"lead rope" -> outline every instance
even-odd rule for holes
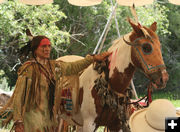
[[[148,106],[152,101],[152,83],[150,83],[150,85],[148,87]]]

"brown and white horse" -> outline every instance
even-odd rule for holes
[[[122,105],[127,103],[126,96],[126,91],[135,72],[135,68],[141,69],[144,73],[149,79],[156,88],[164,88],[168,80],[168,76],[161,52],[161,45],[158,37],[155,32],[157,27],[155,22],[149,27],[141,26],[140,24],[136,24],[129,20],[130,25],[132,26],[133,30],[132,32],[114,41],[113,45],[107,50],[113,54],[108,58],[108,67],[107,74],[104,75],[105,72],[99,73],[95,70],[93,65],[91,65],[82,73],[80,77],[79,104],[80,108],[78,113],[66,119],[69,119],[77,124],[82,125],[82,132],[92,132],[96,130],[98,126],[106,126],[110,129],[108,130],[118,132],[122,128],[125,132],[124,126],[121,118],[127,118],[125,115],[126,112],[123,110],[128,110],[128,107]],[[103,85],[96,82],[101,81],[101,78],[106,77],[107,84]],[[101,88],[97,88],[98,85],[107,87],[107,89],[103,91]],[[66,117],[63,115],[59,115],[63,118]],[[110,99],[115,96],[114,100]],[[107,102],[110,101],[110,103]]]

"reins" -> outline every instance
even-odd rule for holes
[[[125,103],[129,105],[132,104],[137,104],[138,103],[147,97],[149,96],[147,95],[146,95],[137,101],[129,103]]]

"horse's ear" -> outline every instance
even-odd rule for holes
[[[135,22],[134,22],[129,18],[127,19],[131,26],[135,32],[135,33],[139,35],[143,35],[143,33],[141,29],[142,26],[138,23],[139,24],[135,24]]]
[[[26,34],[31,41],[33,38],[33,36],[30,30],[31,29],[26,29]]]
[[[154,22],[150,27],[151,30],[155,32],[157,29],[157,22]]]

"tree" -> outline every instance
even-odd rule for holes
[[[108,0],[104,0],[101,4],[94,6],[86,7],[82,7],[71,5],[66,1],[63,1],[55,0],[55,4],[59,4],[60,7],[63,12],[67,15],[67,19],[60,23],[59,24],[60,27],[64,27],[75,39],[72,39],[71,40],[71,46],[69,49],[69,53],[72,54],[77,54],[84,55],[88,52],[92,52],[94,50],[95,46],[98,41],[101,34],[106,24],[108,18],[112,10],[111,2]],[[167,33],[168,23],[167,14],[166,16],[167,8],[164,6],[162,6],[157,3],[153,4],[155,5],[149,5],[141,7],[136,8],[138,16],[139,16],[139,20],[142,24],[147,26],[151,24],[155,21],[157,21],[158,25],[158,33],[164,34]],[[119,28],[121,35],[123,35],[131,31],[132,30],[130,26],[126,20],[127,17],[132,17],[131,12],[129,7],[121,6],[119,4],[116,10],[116,16],[119,24]],[[113,18],[112,23],[112,24],[105,42],[105,47],[111,46],[110,45],[110,43],[118,37],[116,29],[116,27],[114,19]],[[84,45],[78,42],[81,41]],[[73,41],[76,39],[80,41]],[[75,50],[72,49],[77,49]]]
[[[178,5],[170,4],[164,4],[169,10],[168,14],[169,25],[168,29],[170,32],[171,33],[166,36],[162,36],[161,39],[163,43],[165,46],[163,47],[164,55],[164,59],[167,66],[167,69],[170,75],[169,76],[169,80],[167,86],[167,88],[171,91],[179,91],[180,85],[179,81],[180,75],[180,45],[179,47],[180,39],[180,21],[179,23],[180,15],[180,8]]]
[[[55,51],[54,57],[58,57],[61,52],[62,51],[66,50],[67,47],[69,43],[69,33],[60,29],[55,23],[63,19],[66,19],[66,15],[61,11],[59,10],[59,6],[57,5],[51,5],[53,4],[38,6],[31,6],[25,5],[16,1],[9,1],[5,3],[0,5],[0,58],[0,62],[1,68],[4,72],[3,76],[7,77],[8,81],[8,82],[11,87],[14,86],[16,79],[16,71],[19,66],[20,62],[18,54],[18,50],[23,46],[24,46],[24,43],[28,41],[28,39],[24,31],[28,28],[31,30],[34,35],[45,35],[49,37],[53,45]]]

